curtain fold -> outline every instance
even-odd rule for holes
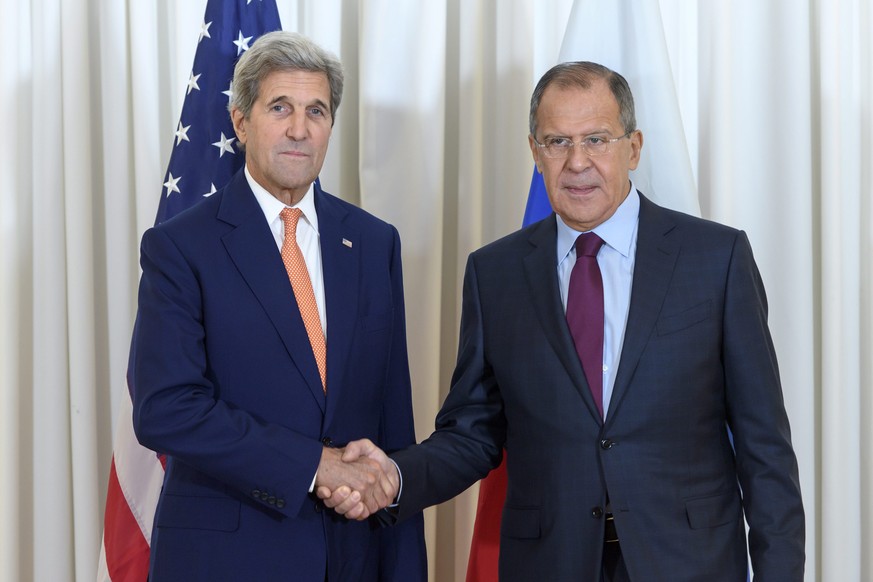
[[[862,254],[862,232],[871,228],[863,212],[864,200],[870,201],[870,115],[873,98],[869,91],[871,55],[859,50],[869,35],[869,7],[865,2],[842,1],[837,3],[815,2],[815,16],[820,26],[813,44],[821,59],[813,86],[817,88],[819,111],[818,126],[815,131],[819,165],[817,178],[822,198],[817,200],[819,240],[821,294],[820,363],[821,395],[818,405],[821,416],[821,496],[823,500],[840,499],[847,507],[862,507],[864,488],[870,494],[870,484],[861,481],[862,459],[870,459],[871,443],[861,440],[861,425],[871,420],[862,416],[862,362],[870,359],[870,351],[862,355],[860,349],[864,342],[862,310],[869,301],[870,282],[860,280],[866,269],[869,278],[870,253]],[[835,579],[867,579],[871,571],[863,571],[861,560],[844,560],[843,555],[862,556],[869,552],[870,532],[861,530],[864,517],[859,511],[839,518],[833,511],[823,511],[821,518],[821,569],[823,573],[834,573]],[[862,300],[862,287],[869,291]],[[867,184],[862,183],[865,172],[868,179]],[[866,82],[867,94],[862,93]]]
[[[439,329],[442,284],[444,221],[443,206],[444,166],[446,3],[441,0],[399,3],[388,0],[362,0],[360,7],[357,71],[359,84],[357,112],[350,103],[340,117],[358,114],[360,205],[398,228],[401,237],[405,288],[407,337],[414,394],[413,407],[419,441],[428,434],[439,405],[439,367],[440,347],[438,335],[427,331]],[[434,510],[429,510],[426,528],[426,540],[433,554],[439,521]],[[431,579],[443,563],[437,559],[428,564]]]
[[[94,580],[113,435],[120,413],[139,273],[138,239],[153,222],[206,0],[0,0],[0,108],[8,115],[0,148],[0,581]],[[660,0],[662,21],[702,215],[748,231],[765,284],[807,512],[807,580],[869,580],[873,574],[873,370],[873,40],[873,9],[869,0],[790,0],[717,2]],[[277,0],[285,29],[304,32],[340,56],[347,70],[346,90],[322,177],[325,188],[396,225],[402,237],[409,341],[418,436],[426,437],[448,387],[455,356],[463,269],[468,252],[516,229],[521,222],[532,164],[527,142],[527,104],[535,82],[557,59],[573,0],[435,0]],[[475,490],[426,514],[432,580],[463,579],[475,506]]]
[[[0,0],[0,50],[4,56],[0,64],[0,108],[18,113],[9,119],[7,129],[18,138],[0,140],[0,256],[0,473],[4,484],[0,486],[0,518],[9,526],[0,526],[0,580],[22,580],[22,570],[19,557],[24,549],[20,538],[28,533],[16,527],[30,514],[22,499],[22,467],[30,466],[31,452],[20,435],[28,423],[21,421],[25,396],[19,388],[26,375],[29,349],[21,347],[21,334],[29,327],[27,318],[21,316],[25,294],[29,296],[29,286],[21,284],[28,275],[28,247],[23,226],[27,219],[24,208],[26,197],[20,194],[32,190],[30,172],[10,169],[26,167],[30,159],[22,152],[30,148],[30,129],[32,86],[29,77],[32,66],[29,47],[29,7],[8,0]]]

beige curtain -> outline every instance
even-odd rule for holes
[[[0,141],[0,581],[94,580],[114,427],[119,420],[138,276],[138,239],[153,221],[206,0],[0,0],[0,111],[6,113],[6,137]],[[702,215],[748,231],[766,284],[807,512],[807,580],[873,580],[873,305],[873,194],[873,10],[870,0],[737,0],[730,2],[659,0]],[[456,349],[461,274],[467,253],[520,225],[532,167],[527,144],[527,103],[535,81],[558,57],[573,0],[277,0],[284,27],[307,34],[342,57],[349,80],[322,178],[325,188],[396,224],[403,240],[409,334],[418,436],[426,437],[447,388]],[[474,489],[426,514],[431,580],[463,580],[476,499]]]

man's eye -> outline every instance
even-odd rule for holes
[[[598,146],[603,145],[606,141],[604,137],[600,136],[588,136],[585,140],[585,144],[592,146]]]
[[[309,109],[311,115],[316,116],[323,116],[324,112],[319,108],[315,107]]]
[[[547,140],[546,145],[549,147],[567,148],[572,146],[572,141],[568,138],[562,137],[558,137]]]
[[[281,112],[285,110],[286,109],[284,105],[279,104],[275,104],[271,107],[271,111],[277,112]]]

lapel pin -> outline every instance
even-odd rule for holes
[[[345,238],[342,239],[342,244],[349,248],[353,248],[351,247],[353,246],[351,241]]]

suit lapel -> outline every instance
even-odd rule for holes
[[[309,389],[321,409],[325,411],[325,397],[317,367],[303,322],[296,304],[289,280],[274,240],[260,208],[246,181],[244,173],[240,171],[232,179],[223,195],[217,218],[235,227],[221,238],[231,259],[266,312],[278,333],[290,357],[304,378]]]
[[[637,244],[630,304],[621,356],[607,418],[607,423],[613,418],[628,388],[644,348],[653,330],[665,298],[679,252],[678,236],[670,236],[676,225],[665,211],[640,195],[640,211]]]
[[[533,227],[529,241],[535,247],[524,259],[524,267],[536,313],[546,336],[586,404],[592,416],[598,423],[603,422],[590,391],[568,327],[560,297],[557,273],[556,245],[557,229],[555,216],[553,215]]]
[[[344,389],[344,372],[352,340],[355,336],[355,324],[358,320],[358,300],[360,284],[360,250],[363,242],[359,232],[344,222],[347,211],[316,184],[315,188],[321,246],[327,321],[327,409],[325,425],[329,426]]]

